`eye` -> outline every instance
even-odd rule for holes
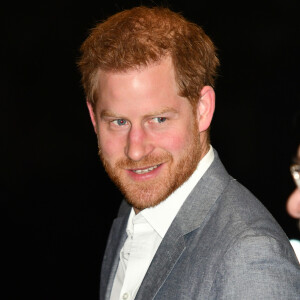
[[[115,119],[117,120],[113,120],[112,123],[118,126],[122,126],[127,124],[127,121],[124,119]]]
[[[157,117],[153,118],[154,122],[158,123],[162,123],[166,121],[168,119],[165,117]]]

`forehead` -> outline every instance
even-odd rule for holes
[[[172,61],[170,57],[167,57],[162,60],[158,62],[150,64],[146,66],[137,67],[122,71],[107,71],[99,70],[98,77],[98,85],[100,90],[107,87],[107,85],[117,84],[121,84],[126,81],[134,81],[136,84],[140,79],[140,83],[144,81],[145,85],[166,85],[166,87],[173,86],[174,82],[176,85],[175,74],[174,69]]]
[[[107,108],[107,106],[112,106],[135,105],[139,107],[142,103],[145,106],[150,106],[155,104],[159,104],[167,106],[174,104],[179,100],[186,99],[180,96],[179,95],[179,90],[176,82],[174,68],[170,58],[166,58],[158,63],[137,69],[134,69],[122,72],[107,72],[100,70],[98,77],[98,93],[97,106]]]

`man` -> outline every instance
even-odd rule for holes
[[[287,206],[286,204],[287,211],[291,217],[298,219],[298,226],[300,231],[300,146],[299,144],[296,157],[292,166],[291,167],[291,172],[296,185],[296,187],[294,191],[290,194],[287,201]],[[299,261],[300,263],[300,241],[296,239],[295,239],[290,240],[290,241],[296,254]]]
[[[286,236],[271,215],[251,193],[228,175],[209,140],[209,127],[213,116],[215,105],[214,81],[219,63],[213,43],[201,28],[168,9],[138,7],[114,15],[95,27],[81,47],[82,54],[79,63],[89,111],[94,128],[98,138],[99,153],[105,169],[110,177],[121,190],[126,200],[121,206],[118,217],[113,223],[101,270],[100,299],[291,299],[300,299],[300,270],[296,257]]]
[[[297,150],[297,154],[293,164],[291,168],[291,172],[296,185],[295,189],[288,198],[287,203],[287,210],[290,215],[294,218],[300,219],[300,171],[299,173],[300,167],[300,145],[299,145]]]

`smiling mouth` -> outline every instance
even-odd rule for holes
[[[139,169],[131,170],[133,172],[137,174],[143,174],[148,173],[159,167],[161,164],[160,164],[147,168],[143,169]]]

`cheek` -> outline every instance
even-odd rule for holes
[[[100,148],[102,152],[102,155],[109,161],[113,161],[119,158],[120,158],[120,156],[124,155],[124,147],[125,147],[123,139],[125,138],[115,137],[101,133],[98,136],[99,149]]]
[[[178,134],[180,133],[176,133],[174,134],[169,134],[165,136],[158,139],[159,143],[157,146],[166,150],[172,154],[180,153],[181,152],[187,148],[191,141],[191,137],[188,133],[184,133]]]

